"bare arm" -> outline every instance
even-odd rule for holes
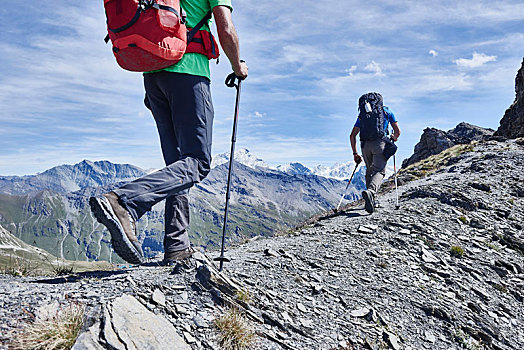
[[[400,129],[398,125],[398,122],[394,122],[391,124],[393,129],[392,139],[395,141],[397,141],[400,135],[401,134]]]
[[[350,135],[350,143],[352,150],[354,158],[354,160],[357,164],[361,162],[361,158],[357,151],[356,144],[356,137],[358,134],[360,130],[360,128],[356,127],[354,127]]]
[[[230,8],[225,6],[217,6],[213,8],[213,13],[216,23],[219,40],[222,48],[231,63],[233,71],[238,78],[245,79],[248,75],[248,68],[246,64],[240,61],[239,39],[235,28],[232,21],[231,12]]]

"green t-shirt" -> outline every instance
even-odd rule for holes
[[[180,0],[180,4],[187,14],[187,19],[186,26],[192,28],[213,8],[220,5],[229,7],[232,10],[231,0]],[[172,66],[162,69],[170,72],[183,73],[202,76],[206,77],[210,79],[210,75],[209,62],[208,58],[204,55],[196,53],[186,53],[178,63]],[[200,29],[209,30],[209,24],[213,21],[210,19],[207,24]]]

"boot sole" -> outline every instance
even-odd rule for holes
[[[369,192],[365,191],[363,193],[363,198],[365,201],[365,210],[370,214],[374,212],[373,199]]]
[[[143,254],[137,250],[127,236],[122,226],[113,211],[109,202],[103,197],[91,197],[89,203],[93,214],[97,221],[107,228],[111,235],[111,243],[114,250],[121,258],[130,263],[135,264],[140,264],[144,262]]]

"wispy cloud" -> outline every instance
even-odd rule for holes
[[[384,77],[385,75],[382,71],[382,69],[379,64],[374,61],[372,61],[372,62],[365,66],[364,70],[370,72],[374,73],[375,76]]]
[[[430,49],[428,53],[434,57],[438,56],[438,52],[437,51],[432,49],[431,51]]]
[[[461,66],[469,68],[476,68],[481,66],[489,62],[491,62],[496,61],[497,57],[495,56],[489,56],[483,53],[480,53],[474,52],[471,59],[461,58],[454,61],[458,66]]]

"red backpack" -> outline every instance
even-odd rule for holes
[[[105,39],[106,43],[111,39],[114,55],[119,65],[126,70],[141,72],[163,69],[178,62],[186,52],[192,52],[204,54],[210,59],[219,57],[218,47],[211,33],[200,29],[211,17],[211,10],[190,32],[186,26],[186,14],[180,6],[179,0],[104,0],[104,4],[107,21],[108,35]]]

